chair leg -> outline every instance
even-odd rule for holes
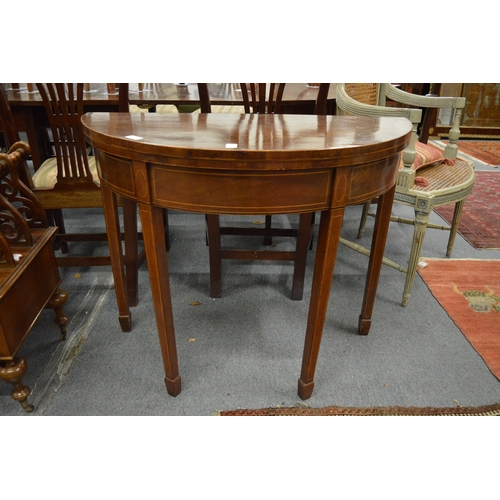
[[[168,211],[169,210],[165,209],[164,208],[163,215],[163,219],[165,231],[165,235],[166,249],[168,252],[170,249],[169,226]]]
[[[271,233],[272,227],[272,216],[270,215],[266,215],[265,218],[265,229],[266,233],[264,237],[263,244],[265,246],[271,246],[272,244],[272,237]]]
[[[409,302],[419,260],[427,226],[429,215],[427,212],[419,212],[415,211],[415,224],[410,256],[408,264],[407,273],[403,295],[402,302],[402,306],[407,306]]]
[[[452,252],[454,245],[459,224],[465,201],[465,199],[460,201],[455,204],[454,214],[449,237],[446,255],[447,257],[451,257]]]
[[[65,230],[64,226],[64,222],[61,211],[59,209],[56,217],[56,213],[55,215],[56,210],[46,210],[47,219],[50,226],[58,227],[58,233],[64,234]],[[57,237],[54,241],[54,249],[62,251],[63,248],[65,250],[61,253],[68,253],[68,246],[67,242],[63,242],[59,241]]]
[[[302,300],[308,250],[312,237],[312,228],[314,213],[309,213],[300,215],[295,254],[294,268],[291,300]]]
[[[21,382],[27,370],[27,364],[24,358],[16,356],[12,360],[0,361],[0,378],[7,382],[12,384],[14,388],[11,394],[12,399],[19,402],[26,411],[31,412],[33,409],[33,405],[29,404],[27,400],[31,390]]]
[[[206,215],[207,231],[209,254],[210,278],[210,296],[213,298],[220,298],[222,295],[221,254],[220,222],[220,215]]]
[[[61,209],[55,209],[51,210],[53,218],[55,224],[58,228],[58,234],[64,234],[66,233],[63,216]],[[69,252],[68,243],[64,241],[58,241],[59,248],[63,254],[67,254]],[[56,240],[57,242],[57,237]]]
[[[123,208],[124,234],[124,260],[126,283],[129,306],[133,307],[137,305],[138,301],[138,248],[137,203],[131,200],[124,198],[122,202]]]
[[[360,239],[363,235],[365,228],[368,215],[371,203],[371,201],[364,202],[362,214],[358,230],[358,239]]]

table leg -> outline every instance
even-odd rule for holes
[[[135,201],[122,197],[124,227],[125,265],[125,273],[126,277],[128,301],[130,306],[136,306],[138,302],[138,249],[137,204]]]
[[[379,197],[376,217],[371,247],[362,308],[358,324],[358,332],[363,335],[368,335],[371,324],[371,320],[384,254],[385,246],[389,225],[395,189],[395,184],[394,187],[384,194]]]
[[[323,211],[321,215],[318,238],[308,319],[304,348],[301,375],[298,382],[298,395],[304,400],[311,396],[314,386],[313,380],[317,362],[322,334],[324,326],[339,240],[344,212],[344,207],[328,211]]]
[[[177,396],[181,390],[181,378],[179,373],[177,355],[171,298],[168,268],[168,264],[164,228],[163,209],[139,202],[139,207],[149,272],[152,296],[165,374],[165,382],[168,393],[173,396]]]
[[[108,242],[111,258],[111,262],[119,313],[119,321],[123,332],[131,331],[131,314],[128,301],[126,286],[126,280],[124,264],[124,259],[121,244],[120,229],[117,199],[116,195],[103,184],[101,188],[106,226],[108,237]]]

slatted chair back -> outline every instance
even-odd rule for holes
[[[240,83],[245,110],[245,113],[280,113],[281,104],[286,83],[272,83],[268,84],[264,83]]]
[[[54,189],[64,189],[70,186],[86,184],[91,188],[95,187],[87,156],[87,146],[80,121],[83,114],[83,96],[84,84],[48,83],[36,83],[37,87],[43,100],[53,138],[53,145],[57,162],[57,181]]]

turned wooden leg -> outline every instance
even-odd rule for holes
[[[27,369],[27,363],[23,358],[15,356],[12,360],[0,361],[0,378],[13,385],[14,388],[11,394],[12,399],[18,401],[26,411],[30,412],[33,410],[33,406],[26,401],[30,393],[30,389],[21,383]]]
[[[56,312],[55,324],[59,326],[61,330],[60,340],[63,341],[66,339],[66,333],[67,329],[68,317],[64,314],[63,307],[66,303],[68,298],[68,293],[62,289],[56,290],[47,304],[46,308],[52,309]]]

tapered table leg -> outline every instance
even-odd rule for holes
[[[363,335],[368,334],[371,324],[371,320],[384,254],[385,246],[389,225],[395,189],[395,185],[388,191],[379,197],[376,217],[373,235],[365,286],[363,303],[358,325],[358,332]]]
[[[168,262],[165,239],[163,215],[163,209],[139,202],[139,207],[149,272],[152,296],[165,374],[165,383],[169,394],[176,397],[181,391],[181,378],[179,373],[171,297],[168,268]]]
[[[116,294],[119,313],[119,321],[123,332],[131,331],[132,322],[127,293],[124,259],[121,244],[120,230],[117,199],[116,194],[111,191],[103,184],[101,188],[109,247],[111,258],[111,262]]]
[[[316,254],[308,319],[304,348],[301,375],[298,382],[298,395],[304,400],[311,396],[314,386],[313,380],[317,362],[322,334],[324,326],[336,257],[343,217],[344,208],[339,208],[334,210],[321,212],[321,216]]]

